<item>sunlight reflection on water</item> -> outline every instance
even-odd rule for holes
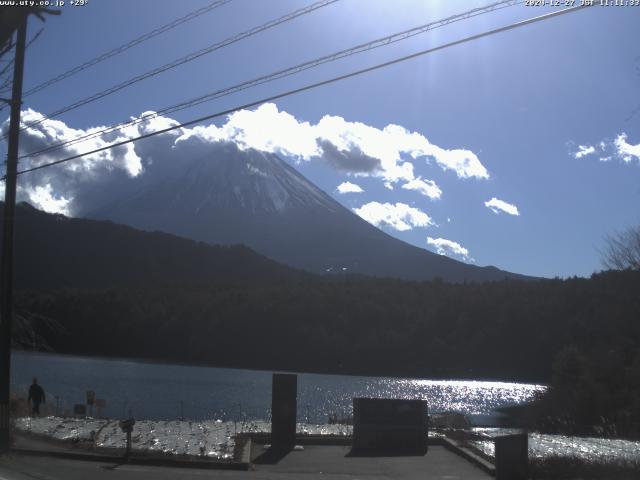
[[[305,421],[322,421],[332,413],[338,413],[348,417],[352,410],[352,398],[358,397],[418,399],[427,401],[430,413],[454,411],[470,415],[489,415],[495,408],[522,403],[532,400],[537,392],[544,391],[545,387],[541,385],[467,380],[434,380],[310,375],[301,375],[299,393],[300,418]]]
[[[162,420],[184,418],[195,420],[218,419],[224,420],[265,419],[270,417],[271,397],[271,372],[144,363],[122,360],[13,352],[12,392],[25,395],[33,376],[37,376],[51,399],[58,397],[57,402],[48,404],[48,414],[62,414],[73,409],[75,403],[84,403],[87,390],[92,390],[107,403],[101,415],[116,418],[126,416],[130,409],[135,417],[150,420]],[[427,401],[430,413],[454,411],[470,415],[486,415],[498,407],[527,402],[546,387],[540,385],[466,380],[434,380],[334,375],[298,374],[298,421],[309,423],[325,424],[332,413],[343,419],[351,415],[353,397],[421,399]]]

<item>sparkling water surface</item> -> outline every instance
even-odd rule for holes
[[[118,419],[131,413],[138,419],[134,428],[133,450],[204,456],[225,460],[231,458],[234,446],[234,435],[239,432],[268,432],[270,428],[271,372],[144,363],[120,360],[15,352],[12,358],[12,394],[25,397],[33,376],[37,376],[48,394],[44,418],[16,418],[16,428],[58,439],[92,441],[97,448],[124,448],[124,435],[118,425]],[[298,378],[298,430],[300,434],[350,435],[350,425],[327,425],[329,414],[337,414],[340,419],[351,416],[352,398],[358,396],[421,399],[428,401],[430,412],[456,411],[468,415],[488,415],[494,408],[528,401],[546,387],[539,385],[478,381],[405,379],[353,376],[300,374]],[[557,457],[575,459],[594,464],[629,465],[640,468],[640,442],[616,439],[582,438],[529,433],[529,456],[534,459]],[[111,419],[75,418],[65,417],[76,403],[85,403],[87,390],[95,390],[97,398],[106,400],[106,407],[100,414]],[[503,428],[474,428],[475,433],[482,437],[471,443],[490,457],[494,454],[493,437],[514,432]]]
[[[182,418],[195,420],[214,419],[221,420],[270,419],[271,393],[271,372],[147,363],[119,360],[21,352],[14,352],[12,359],[12,393],[25,395],[34,375],[47,393],[48,413],[62,415],[73,410],[73,404],[85,403],[87,390],[94,390],[97,398],[105,400],[106,406],[99,414],[109,417],[124,417],[131,413],[134,417],[155,420],[177,419]],[[298,378],[298,421],[309,423],[326,423],[329,415],[336,414],[341,419],[351,415],[353,397],[422,399],[428,402],[430,412],[455,411],[472,415],[487,415],[497,407],[521,403],[532,399],[536,392],[544,390],[544,386],[528,384],[478,381],[405,379],[338,375],[300,374]]]

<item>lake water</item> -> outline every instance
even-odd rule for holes
[[[106,400],[106,408],[100,413],[105,416],[116,418],[132,414],[135,418],[152,420],[185,418],[194,420],[219,419],[224,421],[247,419],[270,419],[271,389],[271,372],[246,370],[145,363],[131,361],[20,352],[14,352],[12,358],[12,393],[25,394],[35,375],[46,392],[49,412],[62,415],[73,410],[73,404],[85,403],[87,390],[94,390],[97,398]],[[336,414],[342,418],[351,414],[353,397],[401,398],[427,400],[430,413],[448,411],[460,412],[481,420],[490,416],[494,408],[526,402],[545,387],[539,385],[478,381],[442,381],[335,375],[299,374],[298,379],[298,421],[309,423],[326,423],[330,414]]]

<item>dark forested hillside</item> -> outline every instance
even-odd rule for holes
[[[16,302],[20,311],[44,315],[65,327],[59,331],[39,331],[55,350],[63,352],[136,357],[243,367],[448,377],[488,377],[549,381],[553,357],[567,345],[606,356],[608,362],[632,363],[639,345],[640,272],[609,272],[586,279],[519,281],[455,284],[438,281],[420,282],[350,276],[318,276],[286,268],[243,247],[215,247],[157,232],[143,232],[106,222],[74,219],[47,214],[23,204],[18,207],[16,230],[16,282],[20,291]]]
[[[268,259],[243,246],[213,246],[159,232],[144,232],[110,222],[68,218],[62,215],[49,214],[38,210],[25,203],[17,205],[15,235],[15,279],[17,288],[114,287],[178,284],[185,285],[206,284],[215,280],[257,282],[266,280],[275,281],[286,278],[296,278],[307,275]],[[0,202],[0,219],[3,214],[4,204]]]
[[[16,302],[20,309],[58,320],[64,327],[64,331],[41,332],[55,350],[70,353],[153,358],[174,361],[257,368],[438,377],[475,377],[543,381],[550,381],[553,358],[564,348],[571,345],[586,352],[599,352],[610,364],[631,365],[640,347],[640,296],[640,272],[609,272],[586,279],[550,280],[531,282],[499,282],[483,284],[448,284],[441,282],[412,282],[361,277],[308,277],[304,280],[248,285],[241,282],[214,282],[203,288],[172,287],[113,289],[69,289],[41,292],[22,292]]]

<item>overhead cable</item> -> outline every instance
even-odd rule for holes
[[[29,124],[22,126],[21,131],[37,125],[48,119],[54,118],[60,115],[105,97],[137,83],[175,68],[208,54],[244,39],[299,17],[310,13],[316,10],[337,2],[341,0],[321,0],[278,18],[233,36],[158,67],[73,103],[44,116],[38,120]],[[5,134],[2,138],[6,138]]]
[[[140,36],[126,43],[93,58],[62,73],[27,90],[23,94],[23,98],[40,91],[52,85],[70,77],[84,70],[94,66],[106,60],[122,53],[140,44],[207,13],[232,1],[233,0],[217,0],[207,5],[185,15]]]
[[[207,115],[133,138],[118,142],[86,152],[18,171],[18,175],[28,173],[70,161],[148,138],[230,114],[237,111],[250,108],[286,97],[368,73],[448,48],[521,27],[594,6],[589,4],[578,5],[524,20],[457,40],[401,57],[369,67],[291,90],[215,113]]]
[[[523,0],[503,0],[442,19],[364,43],[281,70],[219,90],[215,91],[157,110],[147,115],[119,123],[70,140],[52,145],[43,149],[25,154],[18,158],[34,157],[95,138],[105,134],[144,122],[162,115],[172,113],[245,90],[260,85],[290,76],[328,63],[404,40],[446,25],[504,8],[523,3]]]

